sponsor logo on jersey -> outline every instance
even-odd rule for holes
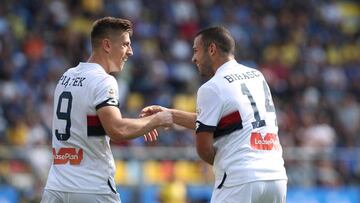
[[[111,98],[107,100],[107,104],[115,106],[118,106],[118,100],[114,98]]]
[[[200,123],[198,122],[196,122],[196,129],[197,131],[200,125]]]
[[[83,158],[83,149],[69,148],[60,148],[57,153],[55,148],[52,149],[53,155],[53,163],[54,165],[61,164],[65,164],[70,163],[70,165],[79,165]]]
[[[273,133],[267,133],[264,137],[259,133],[252,132],[250,140],[251,146],[252,148],[258,150],[280,150],[281,147],[277,135]]]

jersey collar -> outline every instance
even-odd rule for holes
[[[79,63],[79,67],[82,67],[91,68],[105,72],[106,72],[103,67],[99,64],[97,63],[81,62]]]
[[[228,61],[223,64],[216,70],[215,74],[219,73],[223,71],[224,71],[230,67],[231,67],[239,65],[235,59],[232,59]]]

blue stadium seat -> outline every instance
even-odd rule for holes
[[[3,203],[18,203],[19,201],[19,195],[15,188],[14,188],[10,186],[5,185],[1,185],[0,188],[0,202]]]

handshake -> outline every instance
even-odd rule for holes
[[[158,133],[156,129],[158,127],[165,127],[163,128],[168,129],[171,127],[175,124],[179,125],[186,128],[195,130],[196,117],[196,113],[188,112],[175,109],[171,109],[156,105],[154,105],[143,108],[140,114],[140,117],[146,117],[153,116],[153,119],[151,119],[151,122],[153,122],[154,126],[148,133],[144,135],[145,141],[154,141],[157,139]]]
[[[157,127],[162,127],[166,130],[173,126],[174,123],[173,116],[170,109],[161,106],[155,105],[151,105],[153,106],[148,106],[142,109],[140,113],[139,117],[147,117],[153,115],[155,116],[152,120]],[[157,140],[158,134],[158,133],[155,127],[154,129],[149,132],[146,134],[144,136],[145,141],[153,141]]]

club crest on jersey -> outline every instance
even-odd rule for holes
[[[110,98],[116,98],[116,90],[114,88],[110,87],[107,92],[107,97]]]
[[[201,112],[201,109],[199,108],[196,109],[196,113],[198,116]]]

